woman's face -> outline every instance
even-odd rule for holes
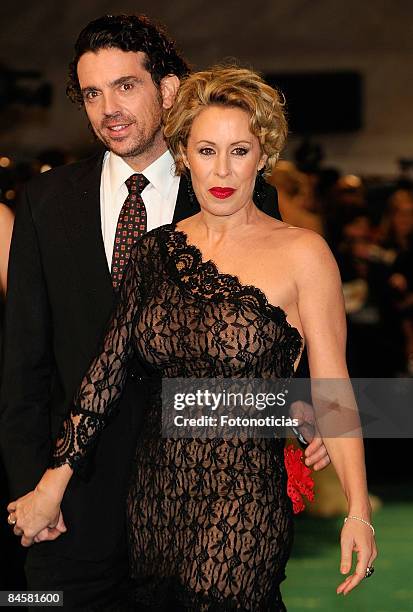
[[[233,107],[209,106],[201,111],[193,122],[188,140],[184,164],[189,168],[195,193],[202,209],[219,216],[232,215],[251,201],[257,172],[265,165],[266,156],[262,154],[258,138],[250,131],[248,113],[242,109]]]

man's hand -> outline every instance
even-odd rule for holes
[[[316,471],[322,470],[330,464],[330,459],[329,455],[317,428],[313,406],[303,401],[294,401],[290,408],[290,417],[298,420],[298,427],[299,431],[309,445],[304,450],[305,458],[305,463],[308,467],[312,467]]]
[[[39,532],[34,538],[34,542],[37,543],[47,541],[52,541],[56,539],[61,535],[67,531],[64,521],[62,512],[60,511],[58,522],[54,528],[50,528],[48,527]]]

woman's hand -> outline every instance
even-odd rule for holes
[[[72,469],[67,463],[57,468],[47,470],[34,490],[8,505],[10,524],[14,525],[14,533],[21,537],[21,544],[26,547],[36,542],[54,539],[66,530],[60,509],[60,505],[67,486],[73,473]]]
[[[60,500],[51,494],[36,487],[37,488],[17,500],[10,503],[7,508],[13,522],[15,521],[13,530],[16,536],[21,536],[21,544],[26,547],[32,545],[34,541],[41,541],[47,539],[55,539],[66,530],[60,510]],[[47,532],[50,536],[45,538]]]
[[[341,532],[341,561],[340,570],[342,574],[347,574],[351,569],[353,552],[357,553],[357,563],[354,573],[348,576],[337,588],[337,594],[341,594],[346,595],[366,577],[366,571],[367,567],[372,567],[373,563],[377,556],[377,550],[373,533],[371,528],[367,525],[360,521],[352,519],[348,519],[344,525]]]

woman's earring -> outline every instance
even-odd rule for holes
[[[267,184],[264,178],[264,169],[262,169],[257,172],[254,189],[253,194],[253,200],[256,205],[261,210],[266,196]]]
[[[186,174],[187,185],[187,189],[188,197],[193,208],[194,207],[195,207],[197,203],[195,192],[194,193],[191,177],[189,170]]]

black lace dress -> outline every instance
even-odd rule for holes
[[[127,506],[131,568],[136,581],[136,606],[145,604],[150,610],[208,611],[247,610],[264,612],[284,610],[279,588],[292,544],[292,508],[287,492],[282,439],[174,439],[160,437],[160,403],[155,401],[147,413],[137,447]],[[255,287],[242,285],[236,277],[219,273],[213,261],[203,262],[200,251],[188,243],[184,233],[170,225],[148,232],[133,249],[117,306],[104,340],[102,351],[92,363],[80,386],[72,413],[65,421],[54,452],[53,467],[68,462],[76,471],[87,459],[87,455],[114,409],[126,379],[128,361],[133,354],[143,361],[155,377],[238,378],[290,378],[302,345],[301,335],[287,321],[283,310],[268,303],[263,293]]]

